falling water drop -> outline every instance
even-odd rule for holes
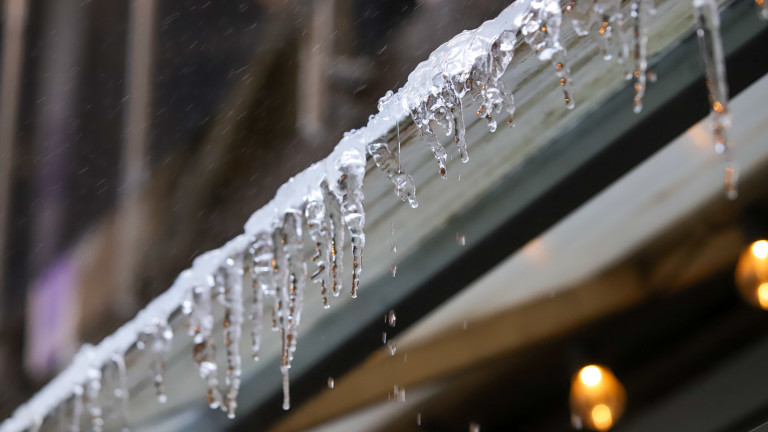
[[[396,314],[394,310],[391,310],[387,315],[387,324],[391,327],[395,327],[396,323],[396,318],[397,320]]]
[[[478,423],[472,422],[469,426],[469,432],[480,432],[480,426]]]
[[[333,378],[331,377],[329,377],[327,381],[327,385],[329,389],[333,389],[335,387],[335,383]]]
[[[385,344],[387,344],[387,348],[390,355],[390,356],[394,356],[395,355],[397,351],[397,347],[395,342],[394,340],[390,340]]]
[[[420,426],[422,421],[422,416],[421,412],[418,412],[416,416],[416,422],[417,426]]]
[[[406,391],[404,387],[402,386],[394,385],[393,388],[393,395],[392,393],[393,399],[397,402],[405,402],[406,400]]]
[[[396,277],[397,269],[397,264],[391,264],[390,269],[392,276],[392,277]]]
[[[460,233],[456,233],[456,243],[461,246],[465,246],[466,242],[466,237],[465,235]]]

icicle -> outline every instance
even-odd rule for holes
[[[424,102],[420,107],[412,110],[411,115],[415,125],[419,129],[420,133],[425,140],[437,161],[440,175],[445,179],[447,179],[447,169],[446,165],[447,153],[445,149],[440,143],[434,131],[429,123],[430,119],[428,113],[427,102]]]
[[[80,432],[81,421],[84,405],[84,398],[85,392],[84,387],[80,385],[76,385],[73,390],[71,401],[71,415],[68,419],[69,421],[64,425],[69,432]]]
[[[287,259],[291,285],[289,286],[290,302],[290,307],[289,311],[291,337],[290,359],[292,360],[296,347],[298,339],[298,330],[300,323],[303,305],[304,290],[306,286],[307,275],[306,262],[304,251],[304,245],[302,239],[302,213],[298,211],[292,210],[285,213],[284,221],[285,242],[284,246]]]
[[[284,217],[283,225],[276,228],[273,234],[273,242],[275,246],[275,258],[274,263],[278,292],[277,319],[282,341],[281,370],[283,377],[283,388],[284,392],[283,409],[287,411],[290,407],[289,378],[289,371],[298,339],[298,332],[303,302],[303,292],[306,281],[306,265],[304,260],[303,251],[301,224],[301,213],[294,211],[287,211]]]
[[[713,0],[693,0],[697,27],[697,33],[700,49],[705,65],[705,71],[710,109],[710,117],[715,151],[719,154],[723,155],[726,161],[725,180],[725,192],[728,199],[735,199],[738,195],[737,185],[738,177],[738,171],[731,158],[729,148],[728,133],[730,128],[729,101],[725,62],[720,31],[720,27],[717,3]]]
[[[220,408],[222,401],[222,397],[218,381],[218,366],[216,362],[216,349],[213,337],[214,318],[212,314],[211,295],[211,289],[215,283],[210,277],[207,283],[197,285],[193,290],[193,306],[188,309],[190,320],[190,331],[193,337],[193,359],[198,368],[199,375],[206,382],[206,395],[209,406],[213,409]]]
[[[415,194],[415,187],[412,176],[403,172],[394,156],[390,151],[386,143],[376,142],[368,144],[367,152],[372,156],[377,167],[383,171],[395,186],[396,194],[401,201],[408,201],[412,208],[417,208],[418,204]]]
[[[33,422],[32,426],[28,429],[28,432],[39,432],[41,428],[43,423],[43,419],[36,415],[32,421]]]
[[[238,253],[235,257],[231,257],[226,260],[224,265],[217,274],[218,301],[224,306],[223,332],[225,343],[225,354],[227,366],[225,377],[227,389],[223,407],[229,418],[234,418],[236,414],[237,400],[241,379],[242,367],[240,353],[240,340],[242,331],[243,311],[243,284],[243,255]]]
[[[643,101],[646,89],[647,79],[647,55],[648,29],[650,15],[655,13],[653,4],[653,0],[632,0],[630,8],[633,20],[632,29],[633,39],[632,46],[633,72],[635,95],[633,102],[634,106],[634,110],[637,114],[642,111]]]
[[[602,57],[606,60],[612,59],[626,67],[629,47],[625,39],[625,34],[623,30],[624,18],[621,7],[621,0],[578,0],[570,3],[567,9],[575,31],[579,36],[586,36],[597,24],[601,42]],[[631,76],[632,72],[628,70],[625,75]]]
[[[304,215],[309,236],[314,243],[315,255],[311,258],[311,262],[315,264],[316,268],[310,279],[315,283],[320,284],[323,307],[327,309],[330,307],[328,300],[328,287],[332,285],[331,265],[332,257],[332,249],[330,233],[329,220],[326,214],[326,210],[325,205],[320,196],[314,196],[310,198],[305,207]]]
[[[252,265],[249,271],[245,270],[244,277],[247,281],[250,276],[250,282],[253,292],[253,297],[250,314],[251,326],[251,339],[252,355],[253,359],[257,361],[259,357],[263,327],[263,319],[264,295],[276,296],[276,289],[274,283],[273,269],[274,249],[270,236],[266,233],[260,233],[256,237],[250,251],[251,260],[246,260],[243,265],[247,267],[249,261]]]
[[[338,182],[338,186],[342,199],[341,212],[345,223],[350,232],[352,248],[353,264],[352,284],[350,293],[351,297],[356,298],[359,286],[362,267],[362,254],[365,244],[365,235],[364,231],[365,217],[363,202],[363,180],[365,173],[365,156],[354,150],[350,150],[343,153],[337,164],[337,168],[342,174]]]
[[[164,387],[165,365],[165,359],[168,354],[173,337],[173,333],[171,328],[166,321],[154,317],[152,326],[148,327],[139,337],[137,343],[137,348],[141,350],[149,349],[150,361],[150,372],[152,376],[158,402],[162,404],[166,403],[167,397]],[[186,302],[182,304],[183,313],[187,313],[188,309],[192,307],[190,303]]]
[[[91,423],[91,428],[93,432],[102,432],[104,423],[103,412],[99,398],[100,392],[102,385],[101,381],[102,377],[102,374],[100,370],[96,368],[89,368],[87,372],[87,381],[85,384],[85,404],[88,411]]]
[[[128,404],[129,400],[129,393],[127,381],[126,368],[123,356],[114,352],[110,357],[110,362],[104,366],[104,382],[111,390],[116,402],[118,415],[120,422],[120,430],[124,432],[129,432],[129,408]]]
[[[331,273],[332,283],[331,288],[334,296],[338,296],[342,289],[343,263],[344,227],[344,223],[341,212],[340,203],[336,195],[331,191],[327,181],[323,180],[320,185],[325,207],[327,223],[329,227],[331,235]]]
[[[567,109],[574,108],[572,85],[569,66],[566,60],[566,51],[559,39],[561,19],[561,10],[558,0],[533,0],[530,9],[526,14],[518,18],[520,31],[526,41],[537,54],[538,58],[543,61],[550,60],[554,66],[562,88]]]

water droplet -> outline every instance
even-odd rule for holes
[[[394,310],[391,310],[388,314],[387,318],[387,322],[390,327],[395,327],[396,323],[396,315]]]
[[[397,264],[392,264],[390,267],[391,272],[392,276],[392,277],[396,277],[397,269]]]
[[[397,348],[395,342],[392,340],[391,340],[387,342],[387,346],[390,356],[394,356],[396,354]]]
[[[422,416],[421,412],[418,412],[416,416],[416,423],[419,427],[421,425],[422,421]]]
[[[457,233],[456,236],[456,243],[461,246],[465,246],[466,242],[466,238],[464,234]]]
[[[472,422],[469,426],[469,432],[480,432],[480,426],[478,423]]]
[[[327,381],[327,385],[329,389],[333,389],[335,385],[334,379],[331,377],[329,377]]]

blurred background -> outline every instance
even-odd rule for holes
[[[750,1],[723,2],[723,26],[734,105],[734,139],[743,179],[740,199],[729,203],[720,194],[721,166],[709,143],[706,95],[689,2],[661,1],[649,48],[659,86],[650,88],[645,112],[631,115],[631,95],[616,66],[596,58],[598,43],[564,28],[581,105],[572,113],[564,110],[553,72],[520,47],[508,82],[518,101],[517,126],[491,136],[478,120],[467,125],[473,161],[461,168],[453,161],[450,182],[437,181],[430,155],[409,124],[401,125],[404,165],[413,172],[420,190],[420,208],[412,213],[398,202],[380,173],[365,177],[371,249],[362,301],[343,303],[330,314],[305,320],[307,349],[299,347],[293,409],[286,414],[277,408],[278,390],[245,391],[239,420],[228,424],[223,414],[205,411],[200,390],[185,400],[186,384],[169,384],[169,398],[182,401],[164,408],[145,408],[151,398],[137,377],[136,430],[473,430],[569,430],[573,428],[640,430],[747,430],[768,420],[768,311],[768,246],[758,242],[768,238],[768,148],[764,97],[768,97],[766,26]],[[0,418],[4,418],[67,365],[82,343],[98,343],[164,290],[195,257],[242,232],[243,223],[293,175],[327,155],[347,130],[363,126],[386,90],[400,88],[413,68],[441,43],[496,16],[511,0],[3,0],[0,114]],[[181,376],[197,373],[180,360],[168,363]],[[263,371],[254,369],[243,383],[255,389]],[[590,388],[602,388],[610,401],[591,399]],[[195,429],[182,413],[200,411]],[[396,327],[381,320],[396,312]],[[173,352],[189,355],[188,341]],[[355,325],[355,333],[336,332]]]

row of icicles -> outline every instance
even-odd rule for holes
[[[524,40],[542,61],[551,61],[564,94],[565,105],[569,110],[575,107],[569,66],[566,59],[566,51],[559,36],[563,12],[557,0],[534,0],[528,11],[516,20],[514,28],[505,30],[494,39],[486,39],[469,32],[462,33],[447,44],[445,54],[439,59],[430,58],[432,69],[421,72],[430,74],[432,85],[426,99],[415,102],[407,89],[396,95],[390,90],[379,102],[379,111],[383,114],[389,104],[400,104],[405,108],[437,161],[440,175],[447,179],[446,165],[447,151],[439,140],[432,123],[439,125],[455,141],[461,161],[466,163],[469,159],[465,137],[465,124],[463,112],[463,98],[474,90],[476,95],[470,99],[478,102],[477,115],[487,120],[490,132],[496,132],[498,115],[508,115],[507,124],[514,125],[515,104],[512,93],[505,89],[501,79],[512,59],[517,40]],[[585,36],[593,32],[600,38],[601,54],[604,60],[617,62],[623,67],[625,79],[632,80],[634,89],[633,108],[635,113],[641,113],[649,77],[647,55],[647,44],[651,17],[656,13],[653,0],[631,0],[628,20],[622,9],[622,0],[571,0],[564,9],[577,35]],[[693,0],[698,37],[705,70],[710,106],[714,148],[725,160],[724,190],[729,200],[737,197],[738,170],[730,155],[728,137],[730,122],[728,111],[728,91],[717,4],[715,0]],[[398,161],[394,163],[384,143],[375,143],[373,149],[368,148],[377,164],[395,184],[397,196],[415,206],[415,190],[409,176],[403,172]],[[754,0],[761,8],[761,16],[768,19],[768,1]],[[453,64],[472,64],[471,68],[450,75]]]
[[[235,417],[241,376],[240,340],[244,321],[244,288],[252,289],[250,310],[252,358],[258,361],[265,308],[271,316],[271,328],[280,335],[284,399],[283,409],[290,408],[289,372],[297,343],[305,288],[309,280],[319,286],[323,307],[329,308],[329,297],[342,293],[343,253],[347,231],[353,251],[350,296],[357,297],[365,242],[362,183],[365,172],[365,156],[351,149],[338,160],[339,181],[331,185],[326,179],[305,198],[303,208],[286,210],[274,229],[257,234],[245,251],[227,259],[221,268],[189,293],[180,307],[189,320],[189,332],[193,339],[193,359],[206,386],[209,407],[222,409],[230,417]],[[429,68],[413,72],[430,75],[433,84],[426,99],[416,101],[406,88],[396,95],[390,91],[378,103],[383,116],[387,105],[397,103],[407,111],[438,162],[439,173],[445,178],[447,153],[433,127],[433,122],[452,135],[463,163],[469,161],[462,108],[465,97],[478,102],[477,115],[487,120],[491,133],[497,129],[497,116],[508,115],[508,124],[513,124],[514,98],[500,81],[512,59],[517,41],[524,40],[536,53],[539,59],[552,62],[568,109],[575,107],[566,51],[558,37],[563,13],[557,0],[534,0],[513,26],[490,40],[466,31],[449,42],[440,58],[430,58]],[[654,12],[653,0],[631,0],[629,21],[623,14],[620,0],[572,0],[564,9],[578,35],[596,32],[601,41],[602,58],[623,64],[626,78],[634,80],[634,110],[640,112],[646,87],[648,23]],[[71,397],[60,404],[56,415],[49,413],[65,431],[79,432],[83,413],[89,418],[92,432],[103,430],[105,408],[117,412],[124,432],[128,430],[128,390],[124,357],[116,353],[106,364],[88,369],[84,383],[73,388]],[[693,0],[698,36],[706,69],[715,151],[726,156],[726,191],[729,198],[736,198],[737,169],[728,156],[728,94],[717,6],[714,0]],[[136,347],[149,355],[151,374],[159,402],[167,401],[164,387],[165,361],[174,335],[166,318],[158,319],[137,338]],[[402,170],[399,159],[384,142],[373,142],[366,147],[370,157],[395,186],[397,197],[417,207],[413,178]],[[214,304],[223,308],[223,336],[225,353],[224,388],[220,385],[214,333]],[[472,67],[455,73],[455,65],[467,64],[467,57]],[[37,431],[44,420],[37,417],[31,430]],[[756,1],[768,16],[768,2]],[[631,20],[628,34],[623,27]]]

